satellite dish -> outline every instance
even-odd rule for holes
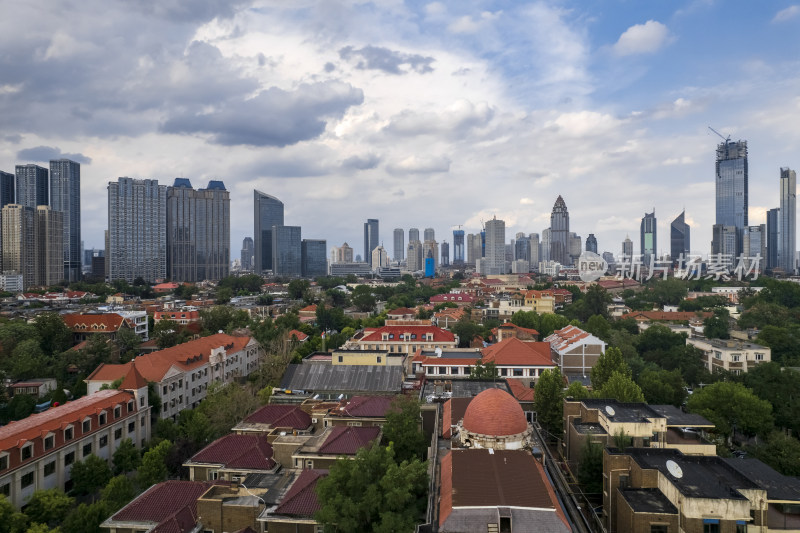
[[[674,478],[678,479],[682,478],[683,474],[681,467],[673,460],[666,460],[666,467],[668,471]]]
[[[436,347],[435,352],[437,357],[441,357],[442,355],[442,349],[440,347]]]
[[[605,408],[606,413],[611,417],[615,416],[615,410],[609,405],[608,404]]]

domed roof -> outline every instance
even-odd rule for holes
[[[479,393],[468,405],[463,420],[463,427],[470,432],[483,435],[502,436],[517,435],[525,432],[528,427],[525,415],[519,403],[514,397],[500,389],[492,388]]]

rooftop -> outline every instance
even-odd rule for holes
[[[650,418],[662,418],[664,417],[645,403],[622,403],[612,399],[583,399],[579,401],[588,408],[602,411],[605,417],[614,422],[643,422]],[[609,414],[607,407],[612,408],[613,415]]]
[[[677,514],[678,510],[658,488],[642,488],[638,489],[629,489],[621,490],[623,497],[635,512],[640,513]]]
[[[328,474],[327,470],[306,469],[302,471],[283,498],[278,506],[273,513],[278,515],[289,516],[312,517],[320,508],[315,490],[317,482]]]
[[[379,437],[381,431],[379,427],[363,427],[337,426],[332,428],[327,437],[319,448],[317,453],[328,455],[355,455],[358,450],[368,445]]]
[[[223,468],[234,469],[262,470],[269,471],[274,469],[277,464],[274,460],[272,446],[268,443],[266,435],[229,434],[216,440],[191,457],[188,463],[222,464]]]
[[[800,478],[787,476],[783,475],[764,463],[757,459],[751,458],[742,459],[736,458],[725,458],[724,461],[731,467],[767,491],[767,496],[769,500],[776,500],[800,502]]]
[[[421,395],[422,398],[442,396],[445,389],[449,389],[447,397],[458,398],[471,398],[476,396],[481,392],[488,389],[499,389],[511,393],[511,390],[506,380],[497,378],[497,380],[484,380],[462,379],[447,380],[445,381],[427,380],[424,384]],[[438,392],[441,388],[442,393]]]
[[[397,393],[401,392],[404,375],[404,368],[398,365],[386,366],[360,365],[329,365],[324,364],[290,364],[283,376],[280,387],[282,389],[322,392],[354,392]]]
[[[263,406],[245,418],[243,422],[254,424],[265,424],[275,428],[279,427],[296,429],[301,430],[307,430],[312,424],[311,417],[299,407],[292,405],[286,405],[275,404]]]
[[[463,424],[464,429],[475,434],[497,436],[517,435],[525,432],[528,428],[527,420],[518,401],[508,393],[498,389],[488,389],[477,395],[469,404],[464,415]]]
[[[667,427],[704,427],[713,428],[714,424],[700,415],[691,413],[687,413],[672,405],[648,405],[652,410],[667,419]]]
[[[330,416],[353,417],[366,417],[385,418],[386,414],[389,410],[392,404],[393,398],[386,396],[361,396],[357,395],[348,399],[342,400],[339,406],[330,412]]]
[[[152,524],[157,524],[157,528],[151,531],[161,533],[179,533],[192,530],[197,522],[197,517],[196,503],[198,498],[217,482],[181,481],[167,481],[152,486],[146,491],[120,510],[105,522],[132,522]]]

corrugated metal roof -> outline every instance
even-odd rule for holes
[[[398,366],[340,365],[314,364],[290,364],[281,381],[281,389],[300,390],[311,392],[361,392],[384,393],[398,393],[402,390],[403,374],[403,368]]]

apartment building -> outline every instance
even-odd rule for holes
[[[703,361],[706,367],[710,372],[721,371],[729,371],[735,374],[746,372],[758,364],[771,361],[771,348],[743,341],[699,338],[687,338],[686,343],[703,351]]]

